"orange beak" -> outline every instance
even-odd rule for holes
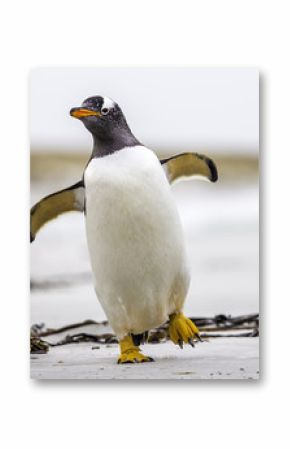
[[[70,115],[78,119],[85,117],[91,116],[95,116],[100,117],[101,115],[101,113],[89,109],[78,107],[76,108],[72,108],[70,111]]]

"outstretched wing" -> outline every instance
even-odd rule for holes
[[[30,241],[32,242],[40,228],[49,221],[55,218],[60,214],[71,211],[84,211],[85,205],[85,190],[83,180],[67,188],[47,196],[42,199],[31,208],[30,221]],[[196,153],[182,153],[159,161],[163,166],[170,184],[175,182],[183,178],[188,178],[196,176],[200,176],[205,178],[212,182],[216,182],[218,178],[217,168],[213,160],[203,155]]]
[[[160,160],[160,162],[163,166],[165,170],[168,180],[170,184],[182,178],[188,178],[196,176],[200,176],[212,182],[216,182],[218,178],[218,174],[216,166],[213,160],[204,155],[196,153],[182,153],[166,159]]]
[[[55,218],[62,213],[72,211],[84,211],[85,193],[84,185],[83,181],[81,181],[67,188],[54,193],[45,197],[37,203],[31,208],[30,219],[30,242],[34,240],[37,233],[42,226],[49,221]]]

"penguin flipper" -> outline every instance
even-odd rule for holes
[[[31,209],[30,216],[30,242],[34,241],[36,235],[39,230],[44,224],[60,215],[60,214],[71,211],[84,211],[85,193],[84,185],[83,181],[79,181],[79,182],[65,189],[56,192],[45,197],[34,205]]]
[[[196,153],[182,153],[166,159],[160,160],[160,162],[163,166],[165,170],[168,180],[170,184],[179,180],[183,178],[197,177],[201,177],[210,181],[211,182],[216,182],[218,178],[218,174],[216,166],[213,160],[204,155]]]

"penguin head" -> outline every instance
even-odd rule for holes
[[[93,135],[99,139],[112,139],[116,132],[116,129],[126,129],[128,126],[125,118],[120,107],[114,101],[107,97],[97,96],[86,98],[80,107],[75,107],[70,110],[70,115],[82,121],[85,126]]]

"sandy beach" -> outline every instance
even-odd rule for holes
[[[97,345],[90,343],[81,343],[51,348],[47,354],[41,354],[31,355],[31,379],[149,379],[205,379],[209,380],[214,379],[224,380],[237,379],[251,380],[259,378],[259,338],[220,338],[197,344],[194,348],[186,347],[182,350],[170,342],[155,344],[147,344],[142,346],[143,352],[153,357],[156,362],[150,363],[118,365],[116,361],[118,356],[118,345]]]

